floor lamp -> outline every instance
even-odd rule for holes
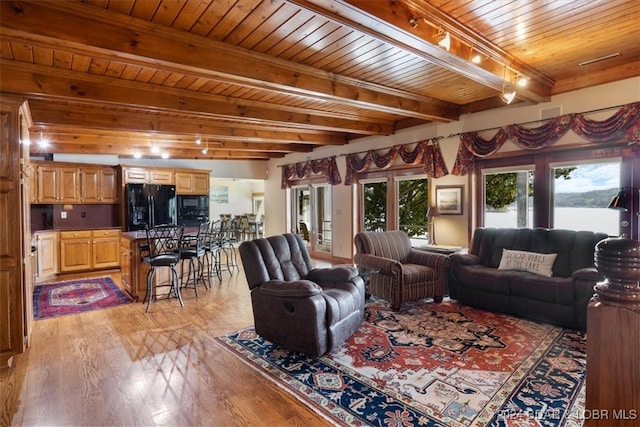
[[[428,223],[430,230],[431,230],[429,234],[430,239],[430,244],[433,245],[437,245],[435,237],[435,219],[438,215],[438,211],[437,207],[429,207],[427,211],[427,217]]]

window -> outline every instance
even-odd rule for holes
[[[554,228],[603,232],[613,235],[618,235],[619,212],[608,208],[611,199],[618,192],[620,185],[620,161],[615,161],[590,164],[575,164],[555,165],[552,169],[554,175],[553,212],[553,224]]]
[[[533,169],[518,168],[510,171],[503,171],[494,173],[488,172],[483,172],[484,184],[484,223],[486,227],[524,228],[533,226]]]
[[[411,238],[428,239],[428,225],[427,212],[430,205],[429,202],[428,179],[424,178],[417,179],[413,178],[399,178],[397,181],[398,188],[397,195],[398,229],[405,232]]]
[[[362,190],[363,231],[387,231],[387,180],[380,180],[378,181],[364,181],[361,186]]]
[[[476,220],[481,227],[537,227],[593,231],[616,235],[623,233],[636,234],[638,221],[634,212],[624,212],[608,209],[608,205],[621,187],[633,187],[632,172],[634,159],[628,147],[622,146],[600,147],[591,149],[584,147],[541,153],[521,154],[493,159],[484,159],[476,161],[477,173],[482,174],[482,180],[478,180],[478,201],[481,207]]]

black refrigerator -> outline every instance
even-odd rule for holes
[[[162,224],[176,224],[177,218],[176,187],[172,185],[144,184],[130,183],[125,185],[126,217],[127,231],[136,231]]]

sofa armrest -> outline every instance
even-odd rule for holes
[[[325,268],[314,268],[308,272],[306,279],[317,283],[322,282],[324,283],[329,282],[347,282],[359,275],[355,267],[346,267]]]
[[[322,288],[314,282],[307,280],[287,281],[275,280],[271,280],[260,285],[257,290],[264,295],[285,298],[305,298],[323,293]]]
[[[470,254],[466,254],[454,253],[449,256],[452,263],[455,263],[469,265],[476,265],[481,264],[480,258],[476,255]]]
[[[380,272],[380,273],[393,275],[394,274],[400,274],[402,270],[401,263],[398,261],[393,259],[381,257],[363,253],[358,253],[354,255],[354,263],[360,268],[366,268],[367,270]]]
[[[606,280],[595,268],[591,267],[589,268],[584,268],[574,271],[572,275],[574,282],[578,280],[585,281],[598,282]]]

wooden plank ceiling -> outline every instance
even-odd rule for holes
[[[309,152],[322,145],[343,145],[361,136],[391,134],[401,128],[431,121],[457,121],[461,114],[505,106],[499,94],[517,90],[517,102],[539,103],[555,94],[640,75],[640,4],[637,0],[575,1],[395,0],[156,0],[0,1],[1,91],[27,96],[34,124],[30,131],[33,143],[44,137],[51,142],[47,149],[31,143],[32,153],[118,154],[122,157],[167,155],[177,158],[252,159],[278,158],[293,152]],[[451,42],[449,51],[437,44],[437,39],[448,32]],[[529,78],[526,88],[515,85],[519,75]],[[478,54],[482,62],[470,61]]]

